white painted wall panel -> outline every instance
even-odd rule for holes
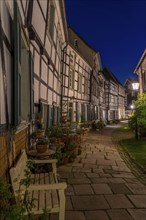
[[[65,77],[65,86],[68,87],[68,77]]]
[[[69,76],[69,67],[67,65],[66,68],[65,74],[68,76]]]
[[[55,49],[53,45],[52,49],[52,53],[51,58],[54,65],[55,63]]]
[[[46,17],[47,7],[47,2],[50,2],[46,0],[38,0],[40,3],[44,16]]]
[[[5,1],[0,1],[1,7],[1,14],[2,26],[7,37],[10,43],[10,35],[11,37],[10,28],[9,15],[7,6]]]
[[[64,95],[67,96],[68,94],[68,90],[69,89],[65,88]]]
[[[38,51],[35,51],[34,60],[34,71],[39,77],[40,67],[40,57],[38,53],[36,52]]]
[[[69,56],[66,56],[66,61],[69,66]]]
[[[48,75],[47,71],[48,73],[48,68],[45,62],[42,60],[41,73],[41,77],[44,82],[48,83],[47,80],[47,73]]]
[[[38,103],[39,99],[39,81],[38,80],[34,78],[34,102],[37,103]]]
[[[40,88],[41,86],[40,91],[41,89],[40,94],[40,98],[45,99],[43,100],[47,100],[47,87],[45,86],[41,83],[41,84]]]
[[[54,77],[54,84],[53,89],[56,91],[58,91],[57,84],[57,79],[58,78]]]
[[[60,106],[60,96],[57,95],[57,105]]]
[[[26,4],[28,0],[22,0],[22,5],[24,9],[24,12],[26,8]]]
[[[14,9],[13,2],[12,0],[5,0],[6,3],[9,11],[12,17],[13,17],[14,12],[13,7]],[[0,5],[1,3],[3,1],[0,1]]]
[[[17,2],[19,10],[23,24],[24,24],[24,15],[21,2],[22,1],[18,0]]]
[[[53,73],[50,69],[49,71],[49,85],[52,89],[53,87]]]
[[[48,102],[51,106],[52,104],[52,91],[48,89]]]
[[[34,27],[38,35],[42,42],[44,42],[45,26],[45,22],[42,14],[38,4],[37,1],[33,1],[33,7],[32,20],[32,24]]]
[[[48,38],[48,36],[46,36],[45,47],[46,50],[49,56],[51,56],[51,44]]]
[[[2,73],[3,75],[2,70],[1,66],[2,68],[1,61],[1,53],[0,55],[0,124],[5,124],[6,123],[5,112],[5,102],[4,93],[3,80]]]

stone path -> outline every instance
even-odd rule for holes
[[[66,181],[68,185],[66,192],[66,215],[65,220],[146,220],[146,188],[133,174],[129,168],[128,168],[118,152],[111,139],[112,128],[105,128],[102,133],[94,132],[86,134],[83,139],[82,146],[82,154],[78,157],[74,163],[70,163],[64,166],[59,167],[58,171],[60,174],[61,180]],[[51,216],[51,220],[55,220],[59,218],[54,214]]]

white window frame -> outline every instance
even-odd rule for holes
[[[71,67],[69,70],[69,87],[70,89],[74,89],[74,71]]]

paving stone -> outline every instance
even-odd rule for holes
[[[75,178],[86,178],[87,177],[85,173],[81,173],[77,172],[78,173],[73,173]]]
[[[115,161],[113,160],[107,160],[103,159],[105,160],[101,159],[98,159],[97,162],[97,164],[102,165],[116,165]]]
[[[107,155],[106,154],[105,159],[110,160],[115,160],[117,164],[118,161],[119,163],[122,162],[123,161],[120,156],[117,156],[113,154],[109,155]],[[119,164],[119,165],[120,165],[121,164]]]
[[[128,211],[134,219],[135,220],[146,220],[146,209],[128,209]]]
[[[134,178],[130,179],[132,178],[124,178],[125,182],[130,183],[140,183],[138,179]]]
[[[132,184],[128,183],[130,184],[126,184],[131,191],[135,194],[145,194],[146,196],[146,186],[142,185],[144,184],[139,183],[135,184],[134,182],[134,184],[130,183]]]
[[[136,207],[137,208],[146,208],[146,196],[144,195],[128,195],[129,198]]]
[[[68,181],[69,184],[78,184],[91,183],[90,179],[88,178],[69,178]]]
[[[108,215],[110,216],[111,220],[133,220],[133,219],[126,210],[121,209],[119,210],[115,210],[111,209],[113,210],[107,210]]]
[[[91,186],[92,186],[95,193],[98,194],[113,194],[111,190],[107,184],[101,183],[103,184],[97,183],[99,184],[91,184]]]
[[[61,166],[57,168],[58,172],[60,171],[61,173],[61,171],[66,172],[71,172],[72,171],[72,167],[62,166]]]
[[[111,177],[111,174],[99,173],[99,176],[102,177]]]
[[[66,196],[66,210],[73,210],[73,209],[70,197],[68,196]]]
[[[65,216],[65,220],[86,220],[83,212],[77,211],[66,211]]]
[[[91,172],[91,168],[83,168],[77,167],[73,167],[72,171],[75,172],[89,172],[90,173]]]
[[[110,170],[112,169],[111,165],[99,165],[100,170],[101,169]]]
[[[100,178],[90,178],[91,182],[94,183],[108,183],[110,181],[108,179],[103,177],[98,177]]]
[[[112,166],[112,169],[116,171],[130,172],[132,171],[127,167],[125,166]]]
[[[71,163],[67,165],[70,165],[68,166],[77,167],[82,167],[84,165],[81,163]]]
[[[105,211],[85,211],[85,214],[86,220],[109,220],[109,218],[106,213]]]
[[[95,173],[86,173],[87,177],[91,178],[94,177],[99,177],[99,174]]]
[[[118,161],[120,160],[117,161],[116,159],[116,164],[119,166],[126,166],[127,167],[124,161]]]
[[[73,186],[75,191],[75,194],[78,195],[85,195],[92,194],[90,195],[94,194],[93,190],[90,185],[91,184],[83,184],[85,185],[81,184],[83,185],[75,185]]]
[[[135,178],[135,176],[131,173],[127,173],[121,172],[118,174],[112,174],[113,177],[117,177],[128,178]]]
[[[109,207],[109,206],[103,195],[97,195],[93,196],[89,195],[91,196],[71,196],[72,201],[73,205],[73,208],[76,210],[91,210],[104,209],[108,209]]]
[[[125,183],[125,180],[122,178],[108,178],[109,182],[114,183]]]
[[[95,169],[98,168],[98,165],[94,164],[84,164],[83,167],[86,168],[90,168],[93,169],[91,168]]]
[[[115,170],[109,169],[111,170],[107,169],[103,169],[104,173],[107,173],[112,175],[113,174],[120,174],[120,172]]]
[[[117,195],[105,195],[105,197],[107,200],[111,208],[117,208],[115,209],[126,208],[133,208],[133,206],[131,202],[127,199],[125,195],[119,194]]]
[[[59,173],[60,177],[61,178],[65,178],[63,179],[68,178],[72,178],[73,177],[73,173],[69,172],[61,172]]]
[[[96,164],[96,159],[92,158],[93,159],[82,159],[82,163],[83,163],[86,164],[84,163],[89,164]]]
[[[109,183],[109,185],[111,189],[113,192],[113,193],[118,194],[131,194],[131,192],[128,188],[124,183]]]
[[[65,195],[74,195],[74,190],[72,186],[72,185],[67,184],[67,188],[65,190]]]

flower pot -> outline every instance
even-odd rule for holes
[[[45,133],[44,131],[38,131],[40,132],[36,131],[36,137],[39,138],[44,137]]]
[[[36,149],[38,153],[45,153],[46,152],[48,148],[48,144],[44,144],[40,145],[41,144],[37,145],[36,143]]]

